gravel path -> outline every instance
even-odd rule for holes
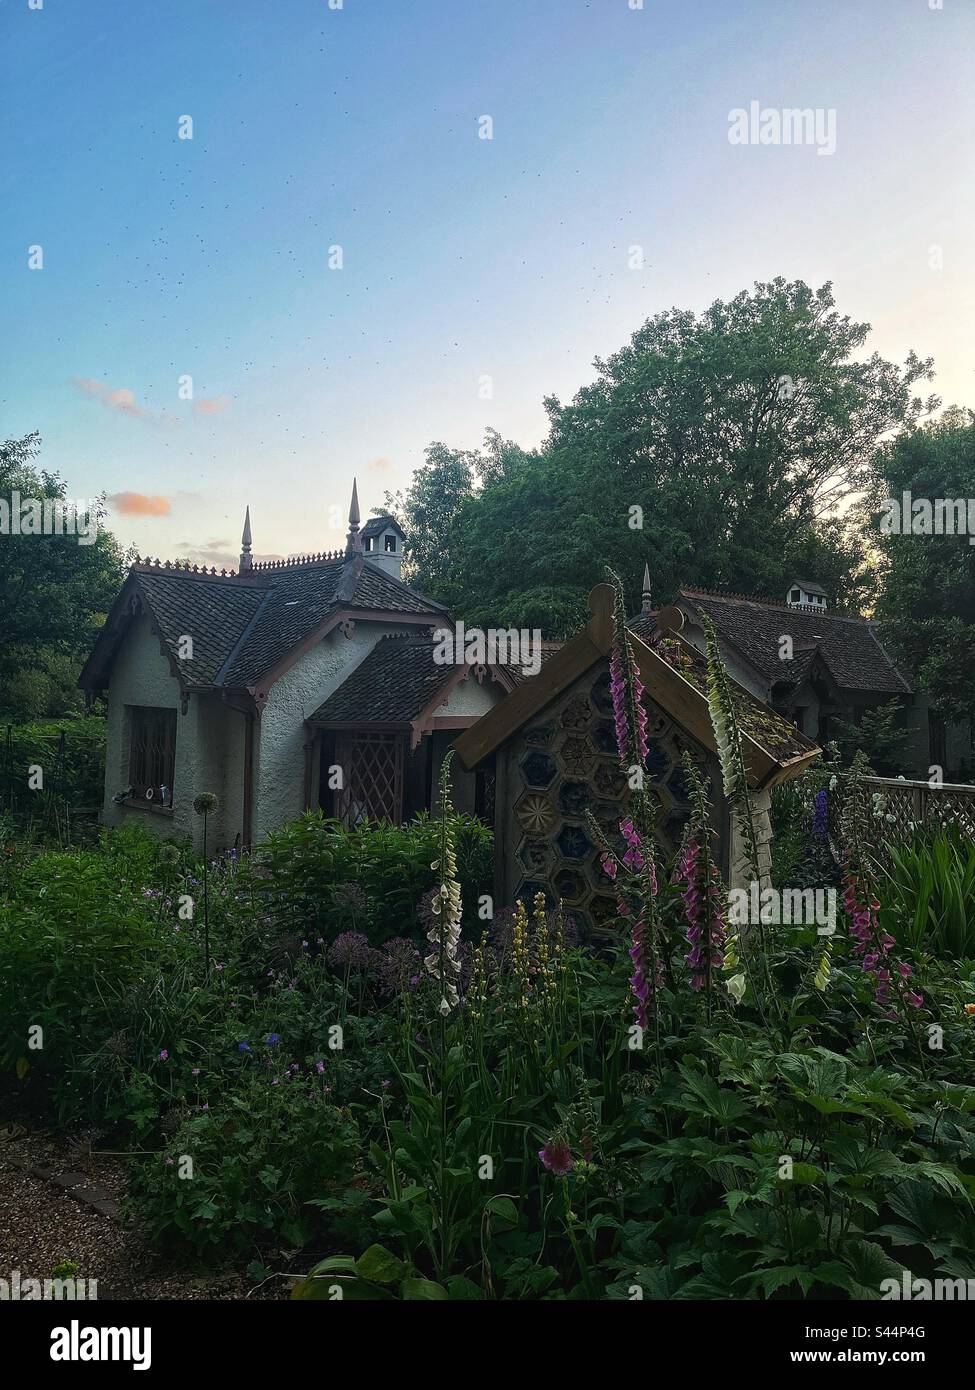
[[[54,1183],[25,1170],[24,1164],[51,1167],[57,1173],[80,1173],[116,1202],[125,1195],[125,1170],[118,1161],[68,1149],[42,1134],[28,1134],[16,1126],[0,1131],[0,1277],[9,1279],[12,1270],[19,1270],[22,1278],[49,1278],[61,1261],[72,1260],[78,1265],[77,1279],[98,1279],[98,1301],[122,1299],[224,1300],[287,1298],[288,1281],[275,1280],[251,1294],[253,1281],[240,1269],[209,1271],[189,1270],[157,1255],[138,1230],[80,1202]]]

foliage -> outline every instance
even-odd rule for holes
[[[374,944],[418,929],[417,908],[434,883],[431,864],[439,852],[439,826],[426,815],[419,816],[407,826],[361,826],[351,829],[315,810],[270,835],[260,854],[267,873],[266,892],[277,923],[290,928],[332,934],[338,929],[364,933]],[[476,920],[477,896],[491,891],[493,869],[491,832],[476,820],[459,814],[453,822],[461,887],[468,910],[467,921]]]
[[[652,847],[649,798],[604,846],[602,864],[621,907],[627,942],[596,954],[576,948],[564,917],[541,896],[456,937],[454,886],[488,843],[482,829],[452,814],[445,785],[439,821],[344,835],[310,816],[283,832],[266,857],[226,855],[208,866],[212,971],[205,971],[202,913],[193,911],[203,873],[189,851],[134,829],[107,833],[94,851],[33,854],[14,843],[0,913],[0,1049],[10,1082],[64,1126],[91,1124],[131,1158],[133,1208],[157,1244],[207,1259],[252,1253],[270,1274],[291,1254],[295,1297],[310,1300],[875,1299],[887,1277],[963,1275],[975,1254],[975,968],[943,959],[929,925],[918,939],[907,914],[912,887],[877,881],[877,910],[857,877],[847,928],[828,938],[807,927],[731,928],[711,837],[706,785],[687,761],[694,812],[678,861],[668,866]],[[860,758],[850,775],[826,767],[792,794],[793,840],[805,832],[827,856],[838,824],[848,875],[870,826],[853,815]],[[623,641],[614,657],[612,685],[621,753],[627,763],[646,755],[641,690]],[[884,999],[862,940],[873,933],[875,912],[897,963],[911,963],[912,984]],[[340,914],[336,888],[361,885],[384,900],[374,917],[347,894]],[[712,669],[712,704],[732,754],[737,736]],[[446,917],[425,906],[423,962],[415,906],[438,883]],[[29,1049],[29,1028],[43,1024],[44,1049]]]
[[[836,312],[831,290],[778,279],[712,305],[702,314],[670,309],[649,319],[620,351],[596,363],[597,377],[567,405],[549,399],[550,434],[542,450],[529,454],[493,435],[479,458],[439,447],[402,503],[410,555],[410,527],[418,528],[414,565],[418,582],[474,623],[540,627],[555,637],[573,631],[586,616],[585,597],[607,563],[626,578],[627,600],[636,607],[646,557],[650,555],[656,600],[668,603],[680,584],[782,594],[798,573],[815,575],[838,604],[855,610],[868,597],[872,578],[857,534],[830,509],[866,484],[875,444],[894,426],[914,424],[924,407],[914,388],[931,374],[931,364],[910,354],[901,369],[876,355],[858,358],[870,328]]]
[[[878,449],[876,460],[878,480],[871,493],[867,511],[883,561],[883,583],[878,612],[891,639],[921,684],[933,694],[936,708],[948,722],[975,719],[975,550],[964,535],[895,534],[882,528],[883,502],[888,497],[900,504],[905,491],[917,499],[975,499],[975,419],[970,411],[948,410],[936,421],[904,432]]]
[[[881,922],[889,929],[896,925],[901,937],[917,952],[924,952],[942,958],[975,961],[975,842],[956,827],[920,830],[908,843],[890,844],[880,870]]]
[[[79,696],[73,685],[82,662],[114,598],[122,578],[122,554],[112,534],[100,529],[93,544],[80,544],[76,535],[5,535],[0,550],[0,709],[18,721],[65,712],[64,700],[69,697],[69,707],[78,708]],[[40,448],[40,436],[34,434],[0,444],[0,495],[8,504],[16,492],[23,499],[67,501],[65,484],[58,476],[36,468],[33,462]],[[101,520],[105,509],[95,507]]]
[[[0,724],[0,806],[29,813],[41,811],[48,796],[57,796],[72,808],[90,808],[100,805],[103,793],[105,748],[105,721],[102,716],[35,721],[27,724]],[[37,792],[29,789],[29,768],[38,764],[44,772],[44,787]],[[64,756],[60,776],[56,775],[59,748],[63,740]]]
[[[893,699],[885,703],[864,709],[859,725],[836,719],[836,739],[843,761],[850,763],[857,752],[861,752],[879,777],[898,776],[902,765],[900,751],[908,731],[903,725],[903,708],[899,700]]]
[[[275,1085],[250,1068],[216,1108],[182,1114],[163,1151],[135,1169],[134,1193],[138,1212],[152,1238],[166,1244],[177,1242],[204,1256],[233,1256],[272,1240],[300,1249],[319,1227],[311,1200],[343,1192],[354,1180],[359,1147],[357,1128],[349,1111],[330,1104],[322,1077],[285,1071]]]

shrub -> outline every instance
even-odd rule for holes
[[[960,960],[975,958],[975,842],[954,826],[943,830],[919,832],[911,842],[888,845],[889,860],[880,866],[881,921],[887,929],[896,928],[913,949]]]
[[[241,1254],[274,1240],[300,1249],[320,1227],[321,1219],[310,1199],[341,1195],[356,1177],[359,1136],[350,1112],[329,1103],[322,1080],[313,1073],[284,1077],[274,1085],[265,1077],[250,1072],[239,1078],[237,1086],[213,1109],[184,1116],[162,1152],[137,1161],[132,1182],[139,1215],[153,1239],[165,1245],[177,1244],[206,1257]]]
[[[313,811],[271,835],[257,856],[267,872],[266,889],[278,924],[325,935],[330,939],[346,930],[365,933],[373,944],[420,929],[416,914],[422,898],[434,886],[432,863],[437,858],[439,827],[424,814],[403,828],[385,824],[350,828]],[[491,832],[477,820],[460,814],[451,820],[457,846],[458,874],[467,908],[467,924],[477,923],[477,897],[491,891],[493,869]]]

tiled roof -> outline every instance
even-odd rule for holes
[[[900,673],[881,643],[878,626],[862,618],[792,607],[786,604],[682,588],[679,597],[712,619],[720,635],[733,646],[771,683],[785,682],[797,687],[807,676],[818,651],[838,686],[844,689],[901,695],[913,691],[910,682]],[[791,661],[779,660],[779,638],[787,634],[793,639],[795,655]]]
[[[731,684],[732,697],[742,728],[781,762],[804,755],[813,746],[791,723],[732,679]],[[688,642],[666,638],[655,647],[656,653],[673,666],[700,692],[707,693],[708,682],[706,657]],[[643,641],[649,643],[656,630],[656,616],[641,612],[628,622],[627,627]]]
[[[310,717],[311,721],[326,723],[411,722],[455,674],[455,666],[434,662],[435,643],[431,637],[391,637],[381,638],[355,669]]]
[[[445,615],[447,609],[419,594],[361,555],[280,566],[242,576],[213,576],[173,567],[135,565],[130,573],[130,585],[138,591],[155,620],[184,683],[237,688],[252,685],[327,620],[332,612],[343,609],[430,616],[431,627]],[[98,642],[85,670],[111,659],[109,645],[118,624],[109,622],[104,632],[105,656],[96,661]],[[181,638],[192,637],[192,660],[180,656]]]
[[[371,518],[363,526],[360,534],[363,540],[367,539],[380,534],[390,526],[394,528],[400,535],[404,535],[402,528],[394,518],[388,515],[384,515]]]
[[[152,613],[184,681],[191,685],[213,684],[240,636],[259,609],[265,597],[265,590],[218,578],[210,580],[197,576],[182,576],[176,571],[158,572],[135,570],[136,584]],[[180,659],[181,639],[192,638],[193,660]]]

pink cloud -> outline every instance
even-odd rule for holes
[[[99,399],[108,408],[136,418],[150,418],[152,412],[136,404],[134,392],[128,388],[113,388],[106,384],[93,379],[75,378],[74,383],[83,393],[92,398]]]
[[[231,398],[225,394],[214,398],[198,400],[193,407],[197,413],[207,415],[215,415],[221,413],[231,405]]]
[[[151,496],[136,492],[126,491],[109,496],[106,500],[110,507],[121,515],[140,516],[165,516],[171,513],[171,500],[164,496]]]

